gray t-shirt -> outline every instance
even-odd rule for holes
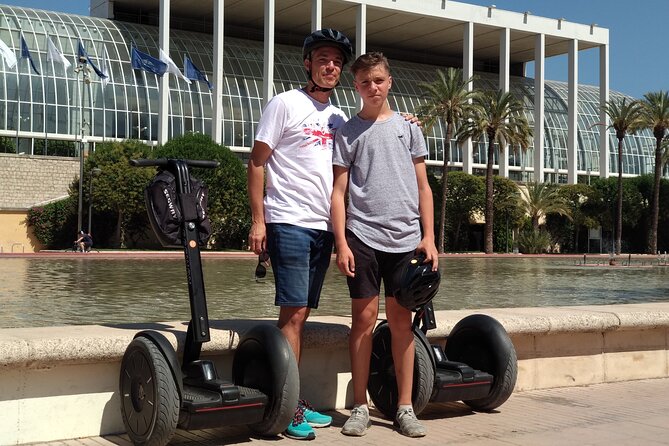
[[[406,121],[402,116],[396,114],[387,120],[379,122],[362,120],[356,115],[336,132],[332,164],[349,168],[349,198],[346,227],[368,246],[384,252],[408,252],[416,248],[421,239],[418,189],[413,158],[424,157],[428,153],[423,135],[419,127]]]

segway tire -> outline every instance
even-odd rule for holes
[[[163,446],[169,443],[176,429],[179,416],[180,399],[175,381],[166,359],[152,340],[145,337],[139,336],[129,344],[122,359],[120,379],[121,410],[123,422],[129,437],[133,444],[139,446]]]
[[[494,378],[490,393],[485,398],[463,401],[473,410],[486,412],[491,411],[502,405],[511,395],[515,386],[517,377],[517,358],[515,349],[506,331],[498,321],[488,315],[476,314],[464,318],[456,324],[447,339],[445,351],[447,358],[452,361],[462,362],[475,369],[491,374]]]
[[[368,382],[368,392],[375,407],[388,419],[394,419],[397,411],[398,397],[398,390],[391,345],[391,332],[387,322],[382,322],[374,331],[372,341],[372,353],[370,363],[370,374]],[[413,374],[412,403],[415,414],[419,415],[429,402],[433,389],[435,377],[435,372],[430,353],[418,336],[414,333],[415,352]]]
[[[232,370],[233,382],[237,385],[260,390],[268,397],[268,402],[263,419],[248,426],[251,430],[262,436],[275,436],[285,431],[292,419],[296,410],[299,396],[299,373],[296,359],[291,347],[280,330],[275,325],[257,325],[248,331],[241,339],[234,356]]]

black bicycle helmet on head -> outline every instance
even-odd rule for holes
[[[303,59],[307,59],[311,60],[311,52],[319,47],[328,46],[332,46],[337,48],[341,51],[344,65],[353,57],[353,52],[351,44],[348,38],[342,32],[329,28],[325,28],[312,33],[306,37],[303,46]],[[309,79],[313,85],[310,89],[310,92],[318,91],[329,92],[334,88],[319,86],[314,80],[310,69],[307,73]]]
[[[439,271],[432,271],[432,263],[424,263],[426,257],[423,253],[419,253],[410,260],[403,269],[400,279],[400,286],[395,293],[395,297],[400,305],[412,311],[416,311],[431,301],[438,291],[441,277]]]
[[[320,30],[315,31],[305,38],[303,46],[303,59],[309,58],[311,51],[324,46],[333,46],[339,48],[342,53],[344,60],[344,66],[353,56],[352,46],[348,38],[344,34],[337,30],[329,28],[325,28]]]

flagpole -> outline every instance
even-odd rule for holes
[[[106,140],[106,96],[104,80],[100,79],[100,83],[102,100],[102,106],[103,114],[102,112],[103,124],[103,144]],[[103,42],[103,53],[104,63],[103,70],[108,70],[108,72],[103,74],[109,75],[110,70],[108,69],[109,63],[109,57],[105,42]],[[89,232],[90,230],[90,224],[89,226]]]
[[[83,185],[84,163],[84,130],[83,107],[83,98],[84,84],[91,82],[88,77],[88,67],[86,63],[86,59],[80,55],[78,67],[74,70],[77,74],[81,73],[82,75],[79,93],[80,128],[79,151],[79,182],[78,205],[78,209],[77,232],[82,229],[83,219]]]
[[[21,95],[20,86],[20,62],[17,62],[16,70],[17,76],[17,110],[16,117],[17,115],[16,124],[16,153],[19,154],[20,152],[19,136],[20,126],[21,116],[20,118],[21,112],[21,102],[20,93]],[[21,39],[23,38],[21,32]]]
[[[47,52],[47,73],[45,77],[46,81],[45,97],[44,102],[44,112],[43,116],[45,137],[44,138],[44,151],[43,155],[48,155],[48,123],[47,114],[48,108],[47,103],[49,99],[48,94],[50,82],[49,83],[48,74],[50,65],[48,58],[48,49]],[[54,80],[55,83],[55,70],[53,70]],[[47,40],[49,37],[47,34]],[[47,49],[48,47],[48,41],[47,43]]]
[[[17,110],[16,117],[17,115],[16,124],[16,151],[17,155],[20,153],[19,142],[20,113],[21,102],[20,93],[21,93],[20,88],[20,63],[17,62],[16,70],[17,80]]]

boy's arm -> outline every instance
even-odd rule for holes
[[[331,217],[335,239],[337,265],[340,271],[347,276],[354,277],[355,269],[355,264],[353,255],[347,243],[345,234],[346,222],[345,194],[347,189],[349,168],[333,165],[334,180],[332,197],[331,202]]]
[[[256,140],[253,147],[247,170],[248,188],[248,194],[251,211],[252,223],[248,237],[249,249],[256,254],[259,254],[266,249],[266,231],[264,213],[264,166],[272,151],[267,144]]]
[[[417,181],[419,194],[419,209],[420,217],[423,233],[423,237],[416,250],[426,253],[426,262],[432,262],[432,271],[436,271],[438,267],[438,252],[435,244],[434,231],[434,212],[432,192],[428,181],[426,167],[423,157],[413,158]]]

